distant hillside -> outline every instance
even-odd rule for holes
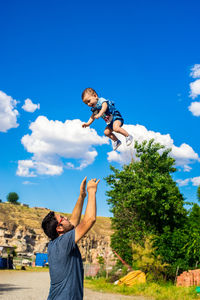
[[[22,253],[27,253],[32,254],[36,252],[45,252],[47,248],[48,238],[44,234],[41,228],[41,223],[43,218],[50,210],[43,208],[31,208],[19,205],[15,205],[5,202],[0,204],[0,246],[2,245],[17,246],[17,252]],[[96,258],[98,255],[111,256],[110,241],[110,235],[112,234],[110,217],[97,217],[96,223],[86,236],[79,242],[79,247],[84,260],[90,262],[96,262]],[[69,216],[71,215],[61,212],[57,212],[63,215]]]
[[[0,203],[0,222],[6,222],[8,227],[11,228],[15,223],[15,225],[19,225],[37,229],[41,229],[41,224],[42,220],[46,214],[50,211],[49,209],[41,208],[31,208],[19,205],[14,205],[7,202],[2,202],[4,203]],[[111,226],[111,222],[110,218],[106,217],[97,217],[96,223],[95,224],[91,230],[90,233],[103,235],[108,236],[112,234]],[[61,212],[56,212],[58,213],[68,217],[72,214],[68,214]]]

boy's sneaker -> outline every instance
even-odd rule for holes
[[[132,135],[128,135],[130,136],[126,137],[126,145],[129,146],[130,146],[133,140],[133,136]]]
[[[119,140],[115,141],[113,143],[113,148],[114,152],[121,144],[121,141]]]

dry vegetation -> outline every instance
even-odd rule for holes
[[[4,203],[0,203],[0,222],[1,224],[5,223],[7,227],[11,230],[13,229],[13,226],[20,226],[35,229],[33,230],[41,229],[41,224],[42,220],[44,217],[50,210],[41,208],[31,208],[19,205],[15,205],[5,202]],[[96,223],[90,232],[90,233],[107,236],[110,236],[112,232],[111,227],[111,222],[110,218],[106,217],[97,217],[97,219]],[[71,217],[70,216],[70,214],[65,213],[61,212],[57,212],[63,215]]]

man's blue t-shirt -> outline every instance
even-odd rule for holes
[[[83,267],[81,255],[79,249],[75,242],[75,231],[74,229],[49,242],[48,249],[48,258],[50,274],[51,283],[49,295],[47,300],[83,300]]]

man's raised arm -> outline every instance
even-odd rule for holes
[[[85,214],[81,222],[75,229],[75,242],[77,243],[88,231],[94,224],[96,220],[96,196],[97,186],[100,180],[96,181],[96,179],[93,179],[89,181],[87,185],[88,196],[88,200],[86,209]]]
[[[77,201],[72,213],[70,220],[71,224],[75,227],[80,223],[81,216],[84,200],[86,196],[86,191],[85,189],[86,185],[86,181],[87,177],[85,177],[82,182],[80,186],[80,194]]]

